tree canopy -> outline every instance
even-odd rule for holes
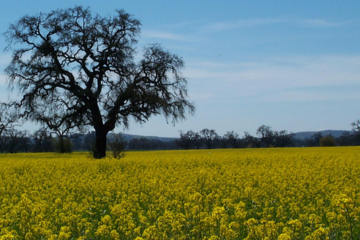
[[[0,138],[4,135],[5,135],[12,131],[17,119],[18,119],[18,113],[15,108],[15,105],[12,103],[0,103]]]
[[[12,84],[18,85],[22,95],[19,104],[23,110],[23,116],[28,119],[39,121],[53,119],[63,119],[64,124],[74,123],[78,126],[92,126],[96,133],[96,140],[94,157],[101,158],[106,155],[106,135],[119,124],[126,127],[131,117],[139,122],[145,122],[153,115],[161,114],[175,121],[185,118],[186,113],[194,112],[194,106],[187,98],[187,82],[180,72],[185,62],[179,57],[165,50],[156,44],[146,47],[140,60],[135,59],[137,41],[141,23],[123,10],[117,10],[113,16],[105,17],[96,14],[92,14],[88,8],[76,7],[67,9],[60,9],[34,16],[25,16],[10,26],[6,34],[9,43],[8,47],[13,53],[12,60],[6,71]],[[43,111],[47,108],[53,110]]]

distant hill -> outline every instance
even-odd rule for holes
[[[343,130],[324,130],[320,131],[309,131],[297,132],[293,134],[294,138],[300,140],[304,140],[312,137],[314,134],[319,133],[321,133],[323,137],[324,136],[330,135],[336,138],[341,136],[344,134],[351,133],[351,131]]]
[[[151,140],[157,140],[165,142],[169,142],[174,141],[178,138],[163,137],[153,136],[144,136],[140,135],[126,134],[122,133],[123,138],[127,141],[129,141],[133,139],[145,138]],[[113,139],[114,135],[113,133],[109,133],[108,135],[108,139]]]

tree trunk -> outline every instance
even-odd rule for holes
[[[106,156],[106,140],[107,132],[102,128],[97,128],[95,132],[96,132],[96,138],[95,147],[93,155],[93,157],[98,159],[103,158]]]
[[[64,140],[63,136],[61,135],[59,135],[59,149],[60,153],[65,153]]]

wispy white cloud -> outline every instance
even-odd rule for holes
[[[218,22],[210,24],[204,27],[205,30],[215,31],[219,31],[235,29],[245,27],[251,27],[263,25],[274,24],[284,22],[284,19],[270,18],[257,18],[253,19],[245,19],[237,20],[229,22]]]
[[[216,22],[205,26],[203,30],[210,31],[222,31],[235,29],[242,28],[254,27],[267,25],[280,24],[285,24],[296,25],[306,27],[337,27],[345,25],[352,23],[352,21],[333,21],[325,19],[301,19],[279,18],[253,18],[251,19],[240,19],[232,21],[222,22]]]
[[[180,21],[181,22],[163,23],[161,26],[162,28],[167,29],[182,29],[191,27],[195,26],[199,26],[205,24],[206,22],[206,21],[198,19],[199,20],[190,19],[192,20]]]
[[[142,32],[142,36],[146,38],[157,39],[169,40],[178,41],[193,41],[193,39],[187,36],[164,31],[145,30]]]
[[[347,89],[341,93],[340,91],[336,92],[332,90],[323,90],[319,89],[316,91],[312,91],[311,89],[305,90],[307,89],[287,89],[278,91],[271,93],[266,94],[259,96],[258,100],[263,101],[276,103],[277,102],[305,102],[328,101],[336,101],[334,102],[342,101],[346,101],[350,100],[359,101],[360,99],[358,92],[348,88],[353,87],[358,90],[360,89],[359,85],[349,86],[347,86]],[[331,86],[322,86],[325,88],[332,88],[336,89],[342,86],[335,86],[329,85]]]
[[[298,24],[310,27],[337,27],[349,24],[353,21],[331,21],[323,19],[303,19],[301,20],[297,20],[297,22]]]
[[[196,62],[187,64],[188,68],[185,73],[189,80],[191,95],[201,94],[203,96],[208,96],[208,100],[221,100],[236,101],[243,98],[253,99],[257,101],[296,101],[339,100],[351,98],[360,99],[357,93],[353,91],[354,88],[360,90],[360,56],[329,56],[307,57],[297,56],[299,57],[283,57],[263,59],[256,61],[251,61],[225,64],[225,63]],[[329,91],[329,86],[333,89],[337,87],[341,87],[342,91]],[[313,89],[311,92],[306,89]]]

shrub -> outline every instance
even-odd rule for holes
[[[119,159],[125,156],[125,153],[124,153],[127,143],[121,134],[117,134],[119,135],[115,135],[114,139],[108,143],[108,147],[111,152],[113,157]]]

